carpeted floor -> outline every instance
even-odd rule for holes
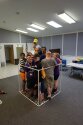
[[[8,93],[5,95],[0,96],[0,98],[3,102],[1,106],[0,104],[0,125],[39,125],[37,124],[42,125],[83,125],[83,80],[78,79],[74,78],[70,78],[67,71],[62,73],[62,92],[52,100],[40,107],[35,106],[35,105],[23,97],[18,91],[18,77],[16,76],[0,80],[0,88]]]

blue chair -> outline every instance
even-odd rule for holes
[[[66,64],[67,66],[67,60],[66,59],[62,59],[62,71],[66,71],[67,69]]]
[[[83,64],[83,60],[81,60],[77,63],[82,64]]]

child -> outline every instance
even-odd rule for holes
[[[40,55],[39,54],[36,54],[34,55],[35,69],[36,69],[40,71],[37,71],[35,70],[35,81],[36,82],[35,85],[36,87],[35,90],[36,90],[36,95],[38,95],[38,89],[39,89],[39,101],[42,102],[44,100],[44,89],[46,88],[44,87],[44,81],[42,77],[42,66],[40,62]],[[39,72],[39,75],[38,75],[38,72]],[[40,77],[38,78],[38,76]],[[40,80],[38,81],[38,79]],[[38,87],[38,85],[40,86]],[[38,82],[40,82],[38,83]]]
[[[27,88],[29,93],[29,97],[31,97],[33,95],[34,83],[35,85],[34,78],[34,70],[30,68],[34,68],[34,64],[32,56],[32,54],[28,53],[27,56],[27,60],[25,66],[25,78],[27,82]]]
[[[26,60],[25,59],[25,55],[26,54],[22,53],[20,55],[19,66],[20,64],[20,76],[22,80],[22,92],[26,93],[25,92],[25,83],[26,85],[25,76],[25,72],[24,68]]]
[[[59,69],[59,65],[58,64],[61,64],[61,61],[58,55],[58,53],[54,53],[53,56],[54,58],[57,63],[56,67],[55,65],[54,72],[54,85],[53,92],[54,94],[57,90],[58,86],[58,78],[60,74]]]

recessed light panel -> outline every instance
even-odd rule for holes
[[[29,26],[31,26],[40,30],[45,30],[45,27],[41,26],[37,24],[32,24]]]
[[[34,32],[40,32],[37,30],[32,28],[28,28],[26,29]]]
[[[28,32],[18,29],[15,30],[18,32],[27,34]]]
[[[48,22],[46,23],[56,28],[58,28],[63,27],[61,25],[53,21]]]
[[[57,15],[66,22],[70,24],[75,23],[75,20],[74,20],[69,16],[65,13],[61,13],[63,14]]]

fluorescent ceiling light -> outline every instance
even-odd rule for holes
[[[63,27],[61,25],[53,21],[48,22],[46,23],[56,28],[58,28]]]
[[[75,23],[75,20],[74,20],[69,16],[65,13],[61,13],[63,14],[57,15],[66,22],[70,24]]]
[[[41,26],[37,24],[33,24],[29,25],[31,26],[38,29],[43,30],[45,30],[45,27]]]
[[[18,32],[27,34],[28,32],[18,29],[15,30]]]
[[[37,30],[32,28],[28,28],[26,29],[34,32],[40,32]]]

